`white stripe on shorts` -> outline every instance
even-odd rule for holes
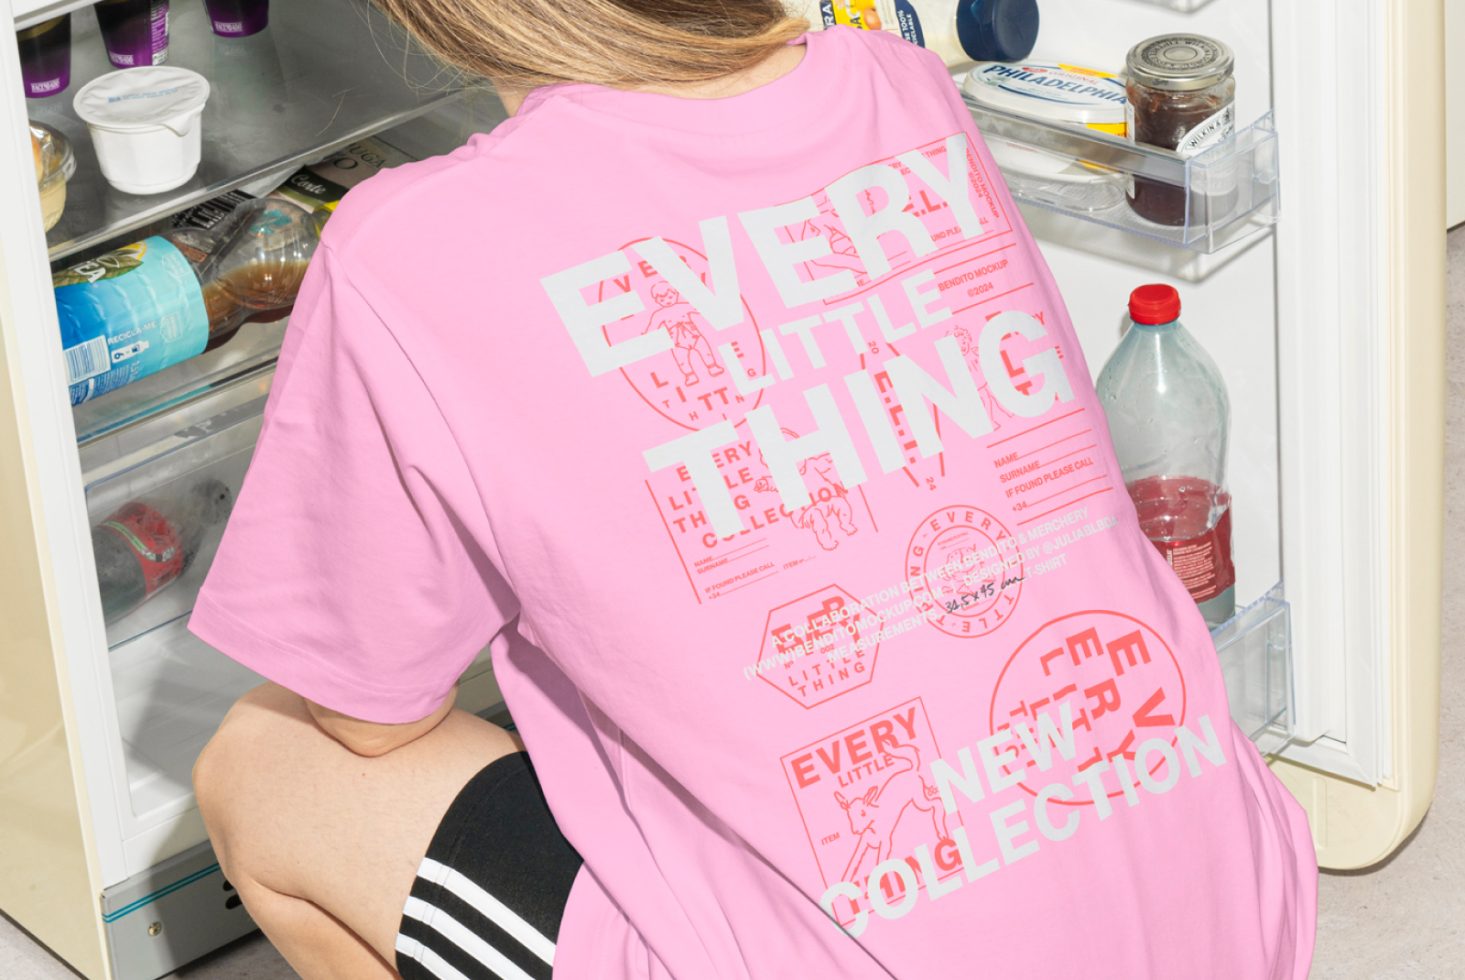
[[[419,963],[428,971],[443,980],[468,980],[465,976],[434,951],[415,938],[399,933],[396,938],[395,949],[401,954]]]
[[[547,964],[553,966],[555,944],[511,909],[463,874],[435,860],[425,857],[418,869],[418,875],[445,888],[518,940],[525,948]]]
[[[534,980],[531,976],[518,967],[515,963],[449,914],[414,897],[409,897],[404,910],[405,915],[423,922],[479,962],[506,980]],[[466,980],[462,974],[445,961],[436,952],[417,942],[417,950],[411,951],[402,950],[436,975],[447,980]],[[404,937],[399,934],[397,948],[401,950]]]

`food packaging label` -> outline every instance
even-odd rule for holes
[[[168,239],[154,236],[63,270],[52,276],[72,405],[76,405],[203,352],[208,340],[209,323],[202,290],[190,261]]]
[[[294,173],[273,193],[314,211],[323,208],[333,210],[349,189],[384,168],[396,166],[414,159],[410,155],[377,138],[367,138],[353,142],[328,158],[302,167]]]

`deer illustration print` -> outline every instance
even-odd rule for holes
[[[904,814],[911,807],[929,813],[937,841],[947,837],[946,821],[938,793],[926,783],[925,778],[918,771],[920,758],[917,746],[907,745],[891,748],[887,754],[898,758],[903,765],[892,773],[883,783],[870,787],[863,795],[850,800],[836,790],[835,799],[848,815],[851,832],[858,838],[841,880],[848,882],[855,881],[867,857],[873,852],[872,868],[893,855],[893,836]]]

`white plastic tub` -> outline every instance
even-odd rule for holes
[[[76,113],[88,126],[103,176],[115,189],[134,194],[152,194],[170,190],[188,182],[197,170],[201,154],[201,116],[210,91],[208,81],[197,72],[173,66],[146,66],[111,72],[94,79],[77,92],[73,102]]]

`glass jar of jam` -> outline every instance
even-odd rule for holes
[[[1134,46],[1127,56],[1127,133],[1132,141],[1172,150],[1184,157],[1192,156],[1234,134],[1234,57],[1230,48],[1220,41],[1197,35],[1177,34],[1153,37]],[[1235,173],[1208,170],[1190,189],[1137,175],[1127,196],[1133,211],[1156,223],[1174,226],[1205,223],[1224,216],[1236,202]]]

